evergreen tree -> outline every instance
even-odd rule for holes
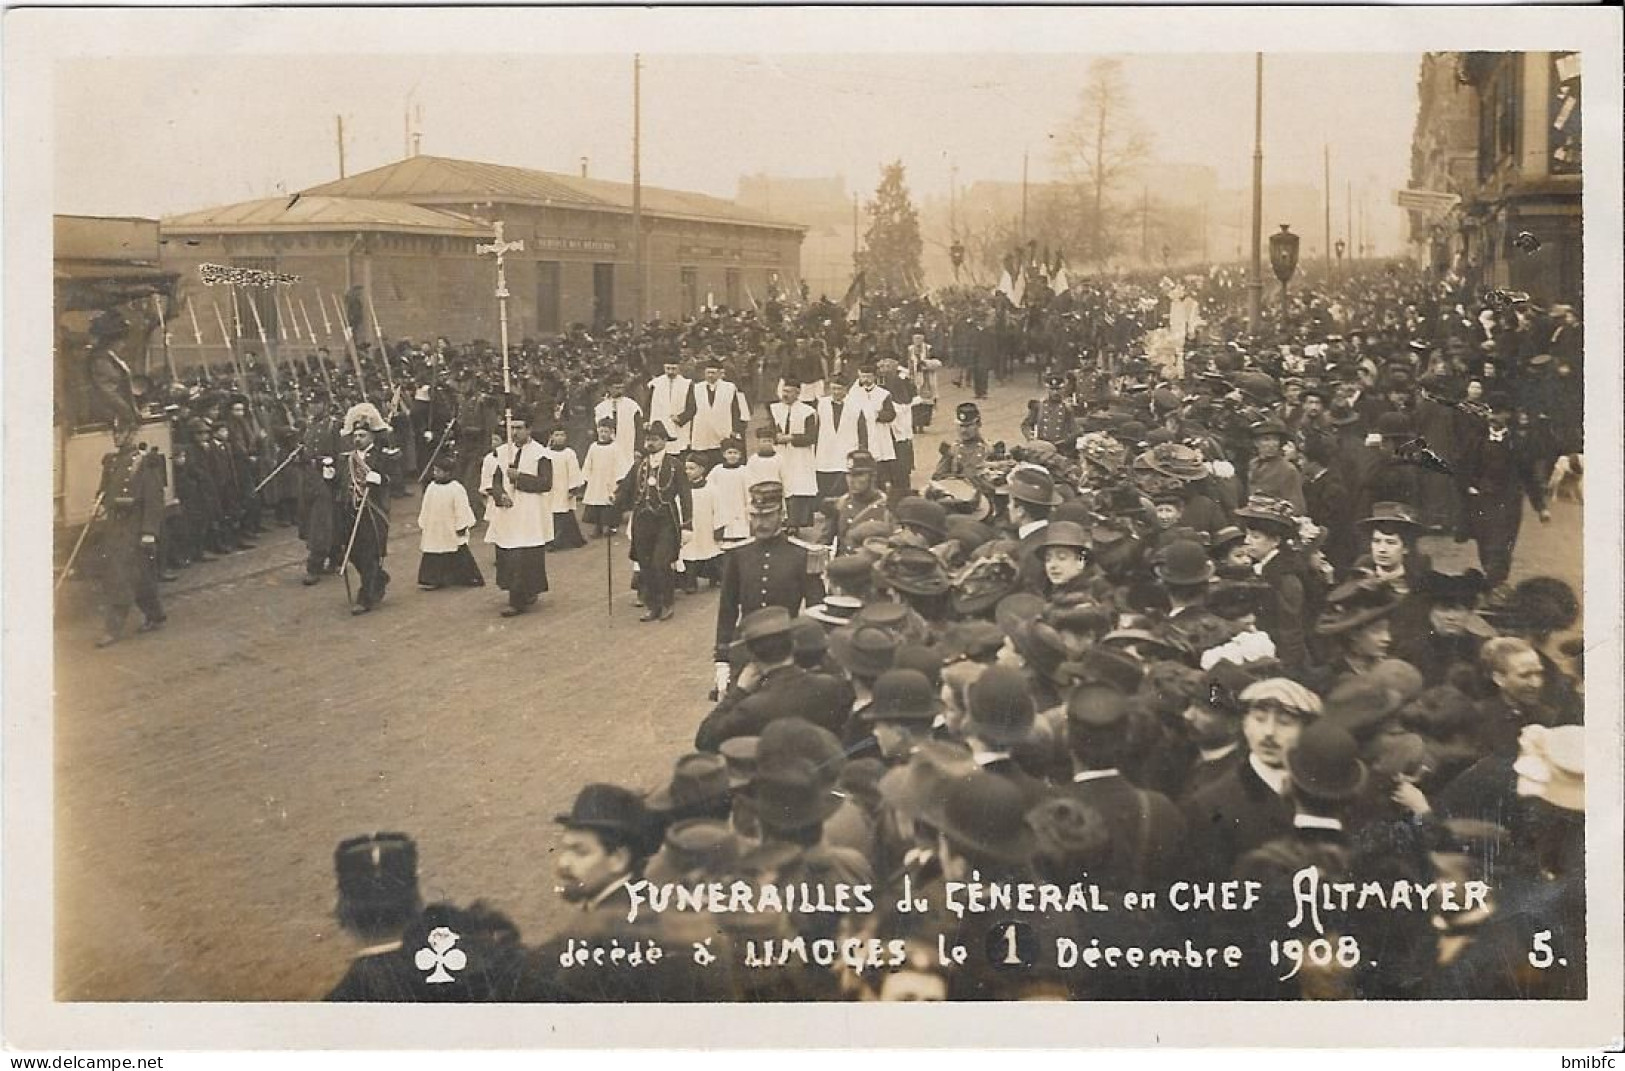
[[[896,297],[914,296],[923,290],[922,252],[923,246],[917,213],[906,184],[904,165],[898,160],[884,167],[874,198],[866,206],[869,224],[858,260],[858,270],[864,273],[866,288],[873,294]]]

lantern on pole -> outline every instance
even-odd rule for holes
[[[1287,285],[1295,272],[1298,261],[1300,237],[1291,233],[1288,224],[1281,224],[1280,232],[1270,237],[1269,242],[1271,264],[1275,274],[1281,284],[1282,301],[1285,302]]]
[[[956,280],[964,262],[965,250],[963,243],[956,239],[949,247],[949,253]]]
[[[1337,259],[1339,273],[1341,273],[1341,263],[1346,250],[1346,243],[1342,238],[1335,241],[1335,252]]]

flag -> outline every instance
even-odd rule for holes
[[[1000,284],[996,292],[1004,295],[1011,305],[1017,308],[1021,308],[1025,292],[1025,272],[1019,272],[1013,276],[1009,271],[1005,271],[1001,276]]]
[[[849,310],[856,304],[862,304],[866,288],[866,272],[861,270],[855,273],[843,298],[841,304]]]
[[[1057,296],[1061,295],[1069,291],[1071,285],[1064,264],[1061,264],[1052,275],[1050,284],[1052,293]]]

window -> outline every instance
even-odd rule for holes
[[[735,268],[728,268],[725,272],[725,304],[731,310],[737,310],[741,307],[740,296],[740,270]]]
[[[538,334],[557,334],[561,331],[560,314],[560,263],[556,261],[537,262],[537,284],[536,317]]]
[[[1581,89],[1580,54],[1573,52],[1553,52],[1551,56],[1551,93],[1549,103],[1549,171],[1555,175],[1579,174],[1581,170]]]
[[[697,269],[692,267],[684,267],[680,269],[681,313],[684,317],[694,316],[698,311],[699,305]]]
[[[593,267],[593,320],[594,330],[601,330],[614,320],[614,263],[596,263]]]

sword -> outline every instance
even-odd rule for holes
[[[457,421],[455,414],[448,423],[422,471],[420,472],[419,481],[421,483],[430,470],[449,436],[453,427]]]
[[[303,443],[296,445],[292,451],[265,477],[256,485],[251,493],[256,494],[293,460],[296,455],[306,448]]]
[[[348,542],[341,562],[339,571],[344,578],[348,603],[353,606],[354,598],[348,575],[348,566],[361,521],[366,512],[371,484],[364,485],[362,496],[357,506],[356,516]]]

